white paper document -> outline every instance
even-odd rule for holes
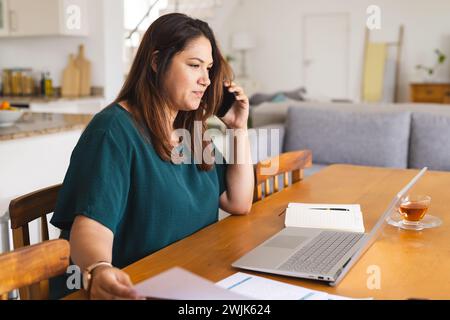
[[[220,281],[216,284],[179,267],[175,267],[135,285],[135,289],[139,296],[155,299],[188,300],[331,300],[352,299],[345,297],[330,295],[325,292],[318,291],[305,288],[240,272]]]
[[[309,289],[299,286],[292,285],[277,281],[249,274],[238,272],[231,276],[218,282],[217,285],[226,289],[234,293],[250,297],[253,299],[266,300],[353,300],[353,298],[327,294],[329,293]]]
[[[141,297],[147,297],[163,299],[180,300],[245,300],[252,299],[245,296],[225,289],[216,285],[212,282],[205,279],[179,267],[175,267],[142,282],[138,283],[134,288]]]
[[[286,208],[285,223],[285,227],[294,227],[317,228],[332,229],[344,231],[359,232],[363,233],[365,230],[360,205],[356,204],[345,205],[341,204],[322,204],[300,203],[289,203],[287,210]]]
[[[222,287],[234,293],[251,297],[254,299],[269,300],[326,300],[328,294],[324,292],[316,291],[297,286],[292,285],[277,281],[249,274],[239,272],[217,283],[217,285]]]

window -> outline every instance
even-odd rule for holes
[[[160,15],[161,11],[167,8],[168,4],[168,0],[124,0],[124,31],[125,51],[124,56],[126,72],[127,74],[133,60],[143,35],[152,22],[156,20]],[[154,6],[149,13],[148,12],[151,6]],[[148,16],[146,17],[147,12]],[[136,31],[136,27],[138,27]]]

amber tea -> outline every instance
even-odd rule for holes
[[[425,203],[415,203],[407,202],[402,204],[401,204],[399,209],[400,211],[403,215],[406,220],[411,221],[420,221],[425,215],[428,209],[428,205]]]

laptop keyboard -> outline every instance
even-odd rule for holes
[[[361,238],[364,234],[333,231],[322,231],[319,235],[298,251],[277,269],[280,269],[294,272],[318,274],[328,274],[335,265]]]

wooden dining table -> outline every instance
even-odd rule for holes
[[[385,224],[375,242],[354,266],[338,286],[332,287],[322,282],[238,269],[231,266],[233,262],[284,228],[284,212],[289,202],[344,204],[360,204],[363,214],[365,230],[369,232],[386,209],[393,198],[419,171],[411,169],[396,169],[337,164],[331,165],[311,176],[253,204],[251,211],[248,215],[231,216],[209,226],[124,268],[134,283],[138,283],[173,267],[179,266],[211,281],[216,282],[240,271],[291,284],[353,298],[396,299],[450,299],[450,172],[427,171],[410,192],[431,195],[431,206],[428,213],[442,219],[442,226],[418,231],[405,230]],[[86,299],[86,293],[81,290],[67,297],[67,299]]]

